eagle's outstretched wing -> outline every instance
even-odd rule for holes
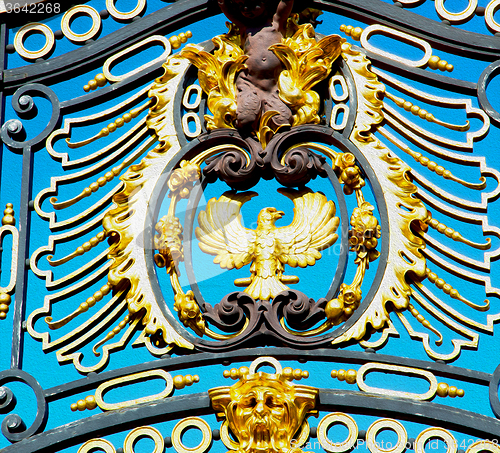
[[[242,205],[258,194],[254,192],[248,192],[237,194],[230,192],[225,192],[219,199],[213,198],[209,200],[205,211],[200,212],[198,218],[199,226],[195,231],[201,250],[208,254],[215,255],[214,263],[218,263],[223,268],[227,269],[240,268],[252,261],[256,235],[255,231],[242,227],[240,210]]]
[[[333,201],[328,201],[324,195],[318,192],[314,193],[309,189],[304,189],[300,191],[288,189],[279,189],[279,192],[291,199],[294,203],[294,220],[289,226],[278,229],[275,236],[279,243],[281,250],[279,259],[283,264],[287,264],[293,267],[305,267],[313,264],[322,257],[320,251],[334,244],[338,237],[336,231],[339,225],[339,218],[335,216],[335,206]]]

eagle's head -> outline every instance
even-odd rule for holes
[[[265,226],[269,225],[274,226],[275,221],[285,215],[284,211],[279,211],[273,207],[266,207],[260,211],[257,221],[259,226]]]

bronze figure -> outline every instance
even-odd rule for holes
[[[269,110],[279,112],[272,119],[276,127],[286,124],[292,124],[292,110],[279,98],[278,78],[282,69],[282,64],[270,47],[281,42],[285,34],[287,21],[291,13],[293,5],[293,0],[282,0],[278,3],[248,0],[219,0],[219,6],[228,19],[232,21],[239,29],[244,51],[248,57],[245,68],[236,77],[237,96],[236,127],[241,130],[252,131],[258,129],[260,117]]]

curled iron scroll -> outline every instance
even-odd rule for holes
[[[500,73],[500,59],[488,65],[482,73],[479,79],[477,86],[477,95],[479,103],[481,107],[488,115],[497,126],[500,126],[500,114],[491,104],[488,98],[486,91],[489,84],[494,77]]]
[[[29,386],[34,392],[36,397],[37,411],[35,419],[32,425],[27,429],[24,423],[20,416],[16,414],[11,414],[4,418],[1,425],[2,434],[12,443],[20,441],[33,435],[43,430],[47,421],[48,409],[43,390],[40,385],[33,376],[21,370],[12,369],[6,370],[0,373],[0,388],[10,382],[21,382]],[[6,396],[4,404],[0,400],[0,412],[7,410],[13,411],[15,404],[15,398],[13,394],[10,390],[6,390]]]
[[[500,419],[500,402],[498,392],[500,380],[500,365],[498,365],[493,374],[490,381],[489,388],[489,399],[492,410],[496,417]]]
[[[46,127],[35,137],[28,140],[24,140],[23,127],[22,122],[17,119],[12,119],[5,122],[2,126],[0,134],[2,141],[9,147],[13,149],[18,150],[28,147],[32,147],[37,145],[47,138],[50,133],[55,129],[60,119],[60,104],[57,96],[52,89],[42,84],[34,83],[23,86],[16,91],[12,98],[12,105],[17,114],[22,118],[32,118],[38,114],[38,110],[32,96],[38,96],[48,100],[51,104],[52,109],[50,118]],[[13,139],[17,135],[20,139]]]

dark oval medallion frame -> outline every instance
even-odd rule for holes
[[[256,302],[244,292],[234,292],[229,294],[220,303],[219,311],[233,310],[230,316],[237,316],[236,310],[244,311],[249,318],[249,323],[241,334],[226,340],[209,340],[192,335],[167,309],[158,279],[153,247],[145,249],[147,269],[155,299],[169,323],[199,350],[210,351],[221,351],[231,349],[252,341],[252,345],[267,345],[284,344],[294,347],[317,347],[329,344],[349,329],[369,307],[386,270],[389,251],[389,229],[387,209],[382,187],[369,163],[360,150],[342,134],[327,126],[306,125],[294,128],[273,138],[266,149],[269,156],[275,155],[278,151],[304,141],[304,136],[309,141],[321,143],[353,154],[359,167],[370,184],[379,211],[382,237],[377,269],[369,290],[352,316],[343,324],[323,335],[307,337],[291,334],[284,330],[279,321],[278,315],[269,302]],[[234,130],[217,130],[199,137],[191,142],[173,157],[165,168],[153,191],[144,225],[146,243],[153,243],[154,227],[160,208],[161,203],[168,189],[166,182],[171,171],[184,159],[189,159],[212,146],[223,143],[246,147],[246,141]],[[279,295],[276,300],[282,296],[287,299],[280,304],[304,305],[309,300],[309,307],[301,307],[307,312],[315,303],[299,291],[287,291]],[[348,255],[342,251],[345,260],[340,260],[333,278],[329,293],[337,291],[340,285]],[[188,213],[192,211],[196,198],[200,196],[205,183],[203,179],[193,190],[188,203]],[[192,286],[202,312],[208,313],[212,307],[205,302],[197,286]],[[342,237],[347,237],[347,232],[343,230],[348,227],[346,203],[339,205],[342,219]],[[195,280],[188,244],[186,267],[191,285]],[[194,219],[187,219],[186,236],[192,237]],[[342,194],[339,198],[340,185],[338,181],[334,186],[338,199],[343,200]],[[335,181],[333,171],[325,165],[324,172],[330,172],[329,177]],[[277,159],[268,158],[269,164]]]

